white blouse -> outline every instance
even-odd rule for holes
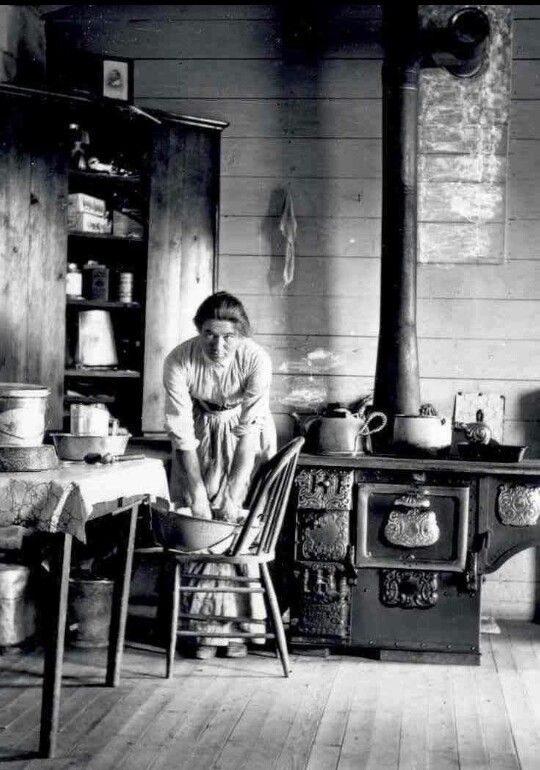
[[[170,352],[164,363],[163,380],[166,394],[165,403],[165,427],[175,447],[182,450],[196,449],[199,444],[199,438],[196,434],[196,421],[193,413],[204,411],[207,404],[233,410],[229,414],[238,416],[232,429],[236,436],[261,431],[270,416],[270,405],[269,400],[272,369],[270,357],[264,349],[250,338],[241,338],[232,357],[223,363],[213,362],[205,355],[200,338],[196,336],[180,344]]]

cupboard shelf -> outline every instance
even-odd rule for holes
[[[141,373],[133,370],[107,369],[97,369],[87,368],[85,369],[66,369],[64,372],[65,377],[76,378],[100,378],[123,379],[141,379]]]
[[[66,297],[66,301],[67,305],[74,308],[87,309],[108,309],[113,310],[117,309],[122,310],[142,310],[142,304],[138,302],[125,303],[117,301],[91,300],[70,297]]]
[[[65,395],[64,400],[65,404],[75,404],[79,403],[86,404],[98,404],[96,403],[114,404],[116,400],[114,397],[103,395],[89,396],[81,394],[82,395]]]
[[[116,174],[110,174],[102,172],[83,171],[75,170],[69,170],[69,176],[70,180],[83,182],[94,181],[102,182],[112,184],[127,185],[136,186],[141,184],[141,174],[127,176]]]
[[[69,238],[97,240],[105,241],[129,243],[130,244],[144,245],[146,242],[146,238],[141,238],[121,236],[117,236],[107,233],[96,233],[77,231],[69,231],[68,234]]]

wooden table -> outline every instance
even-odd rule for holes
[[[39,752],[42,757],[54,758],[55,754],[59,715],[72,543],[74,537],[85,540],[84,530],[87,523],[100,517],[124,515],[129,517],[128,537],[119,544],[120,568],[114,582],[105,685],[112,687],[118,686],[124,641],[135,535],[139,505],[150,498],[168,497],[168,486],[163,464],[160,460],[148,459],[128,461],[108,466],[93,466],[81,463],[61,463],[57,470],[32,473],[0,474],[0,525],[18,524],[33,530],[51,533],[52,553],[50,567],[52,589],[48,596],[44,645],[44,665]]]

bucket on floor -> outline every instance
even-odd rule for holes
[[[20,383],[0,383],[0,446],[11,446],[34,447],[42,444],[45,430],[45,416],[49,389],[40,385]]]
[[[68,609],[68,620],[70,631],[69,642],[72,646],[86,648],[99,648],[108,646],[112,601],[113,581],[108,579],[83,579],[71,578],[69,582]]]
[[[0,563],[0,647],[7,647],[21,644],[35,634],[35,627],[36,613],[34,601],[29,591],[29,585],[30,571],[28,567],[23,565],[4,563]]]

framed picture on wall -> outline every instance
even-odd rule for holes
[[[108,58],[102,59],[102,95],[104,99],[125,103],[131,103],[133,99],[133,61],[128,59]]]

